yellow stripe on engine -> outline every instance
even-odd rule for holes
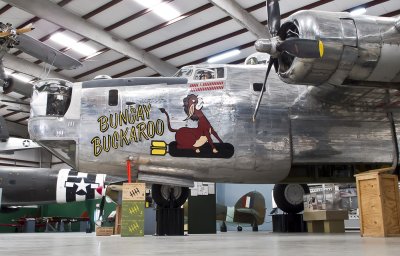
[[[320,39],[319,41],[319,47],[320,57],[322,58],[324,54],[324,45],[322,41]]]

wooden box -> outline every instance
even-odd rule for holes
[[[360,226],[361,236],[379,237],[394,236],[400,236],[400,211],[399,207],[400,203],[399,197],[398,178],[396,175],[387,174],[380,172],[367,172],[356,175],[358,202],[360,213]]]
[[[314,210],[316,211],[303,212],[303,220],[307,222],[307,228],[309,233],[319,233],[323,232],[328,233],[345,233],[344,220],[348,219],[348,210]]]
[[[96,236],[110,236],[114,234],[114,227],[97,227],[96,230]]]

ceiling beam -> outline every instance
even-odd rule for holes
[[[129,57],[135,59],[163,75],[173,75],[177,70],[177,68],[170,64],[161,60],[155,56],[129,43],[123,39],[104,31],[98,26],[88,22],[78,16],[47,0],[32,0],[28,1],[20,0],[3,0],[12,5],[28,12],[36,16],[40,17],[69,30],[79,34],[84,37],[88,38]]]
[[[1,104],[7,105],[7,106],[19,111],[25,112],[29,112],[30,110],[30,106],[25,104],[21,104],[17,103],[18,101],[19,100],[12,97],[5,95],[2,92],[0,95],[0,100]],[[3,117],[5,117],[4,115]]]
[[[240,6],[236,1],[228,0],[209,0],[213,5],[219,8],[234,20],[258,38],[270,38],[270,34],[267,31],[266,27],[260,23],[257,19]]]

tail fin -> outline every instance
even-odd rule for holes
[[[0,139],[3,143],[4,142],[8,140],[10,136],[9,137],[9,133],[5,119],[1,116],[0,117]]]
[[[265,206],[265,200],[262,194],[256,191],[254,191],[246,194],[239,199],[235,205],[235,208],[237,212],[251,214],[256,220],[258,225],[260,225],[264,223],[266,207]]]

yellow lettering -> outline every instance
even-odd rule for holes
[[[154,138],[155,134],[155,125],[153,121],[149,121],[147,124],[147,134],[150,138]]]
[[[119,133],[116,131],[115,131],[112,136],[112,146],[114,149],[118,149],[118,141]]]
[[[108,130],[109,127],[108,122],[108,118],[106,116],[103,116],[99,117],[97,121],[99,122],[100,126],[99,128],[102,133],[103,131],[103,133]]]
[[[101,142],[100,138],[96,136],[97,137],[95,137],[91,140],[91,144],[93,144],[94,148],[94,156],[96,156],[96,157],[100,155],[102,151]]]
[[[126,125],[128,122],[128,110],[126,109],[122,112],[120,112],[119,119],[119,124],[121,127],[124,123]]]
[[[120,146],[123,147],[123,143],[125,142],[125,145],[128,145],[132,142],[130,141],[129,141],[127,137],[128,131],[129,128],[124,129],[126,130],[122,130],[121,128],[120,133]]]
[[[130,124],[134,124],[136,121],[136,108],[134,106],[130,106],[130,113],[132,114],[128,115],[128,121]]]
[[[133,141],[138,142],[136,133],[136,129],[133,125],[131,128],[130,137],[130,141],[135,140]]]
[[[145,121],[144,111],[143,110],[143,106],[141,105],[139,105],[137,109],[137,116],[136,118],[138,122],[140,118],[144,121]]]
[[[164,133],[164,124],[163,120],[159,119],[156,122],[156,133],[158,136],[162,136]]]
[[[103,149],[105,152],[109,152],[111,148],[111,136],[109,135],[105,136],[103,136]]]
[[[145,112],[147,120],[148,119],[150,118],[151,104],[146,105],[148,106],[144,105],[143,104],[143,108]]]
[[[115,114],[110,114],[109,123],[110,127],[114,128],[115,129],[116,129],[118,125],[118,120],[116,112]]]
[[[145,133],[146,125],[143,121],[141,124],[140,122],[137,126],[139,138],[139,141],[142,141],[142,137],[146,140],[148,140],[149,139]]]

